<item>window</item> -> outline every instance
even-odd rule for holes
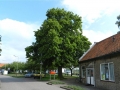
[[[83,79],[84,78],[85,78],[86,73],[85,66],[82,66],[81,74],[83,75],[81,75]]]
[[[104,63],[106,64],[101,64],[100,67],[101,80],[105,80],[114,81],[114,64],[112,63]]]

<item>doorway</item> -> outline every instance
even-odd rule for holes
[[[90,85],[94,85],[94,69],[92,68],[88,68],[86,69],[86,73],[87,79],[86,77],[87,81],[87,84]]]

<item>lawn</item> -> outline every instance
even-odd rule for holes
[[[6,75],[17,78],[23,78],[24,76],[24,74],[18,74],[13,73],[9,74]]]

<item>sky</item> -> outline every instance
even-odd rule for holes
[[[35,41],[34,32],[35,31],[40,28],[41,25],[46,18],[46,13],[48,9],[55,8],[63,8],[67,11],[70,11],[74,13],[75,14],[77,14],[82,17],[82,25],[83,35],[87,37],[92,44],[94,44],[94,42],[98,42],[117,33],[119,30],[116,24],[115,23],[117,20],[117,16],[120,15],[120,7],[119,2],[120,4],[120,0],[0,0],[0,33],[2,41],[1,40],[2,45],[1,46],[2,50],[0,58],[0,63],[11,63],[15,61],[26,62],[26,54],[25,49],[28,45],[29,46]]]

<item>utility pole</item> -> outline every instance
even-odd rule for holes
[[[14,56],[18,58],[17,62],[17,66],[16,75],[17,77],[18,69],[18,65],[19,57],[15,55]]]

